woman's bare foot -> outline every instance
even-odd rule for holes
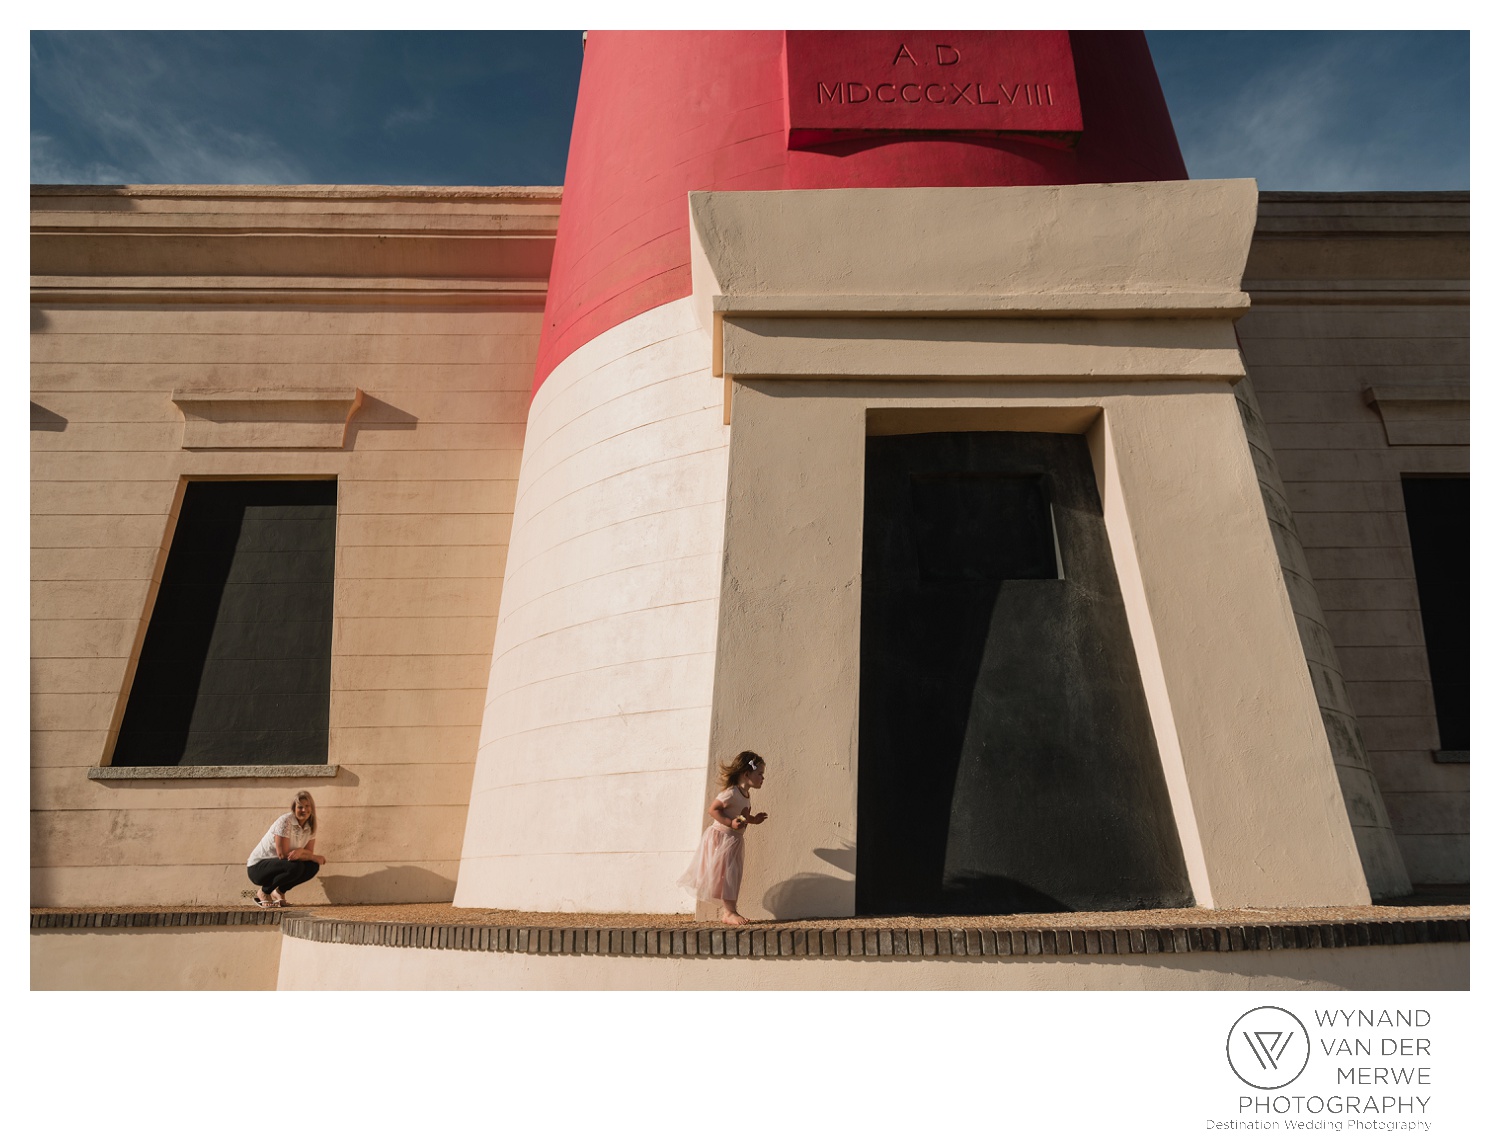
[[[270,905],[274,907],[284,907],[287,903],[286,897],[280,891],[272,891],[270,898]]]

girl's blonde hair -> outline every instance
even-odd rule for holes
[[[746,772],[762,769],[765,763],[764,759],[758,754],[752,751],[747,750],[741,752],[728,762],[719,764],[721,789],[735,785]]]
[[[308,817],[307,826],[311,832],[316,833],[316,807],[314,799],[308,791],[300,790],[294,796],[290,806],[293,814],[298,803],[305,801],[309,805],[311,810]]]

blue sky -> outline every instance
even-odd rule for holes
[[[451,185],[560,185],[582,52],[579,32],[33,32],[31,38],[31,181],[37,182],[146,183],[349,183]],[[1264,190],[1466,190],[1469,186],[1469,37],[1463,32],[1152,32],[1149,39],[1190,172],[1194,178],[1256,176]]]

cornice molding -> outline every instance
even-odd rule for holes
[[[407,304],[539,309],[544,304],[558,221],[561,194],[553,188],[298,187],[73,187],[33,187],[31,221],[32,300],[52,304]]]
[[[701,325],[711,335],[713,375],[725,378],[725,423],[730,422],[731,379],[1176,380],[1234,384],[1244,374],[1231,323],[1249,309],[1250,298],[1240,287],[1255,219],[1256,189],[1250,179],[1098,186],[877,189],[761,192],[696,192],[689,195],[694,303]],[[911,219],[913,235],[898,234],[891,220]]]
[[[368,184],[239,185],[191,184],[132,184],[110,185],[72,184],[31,184],[31,198],[77,198],[126,199],[175,198],[189,200],[292,199],[323,200],[431,201],[436,200],[492,201],[500,200],[561,201],[562,188],[553,186],[398,186]]]
[[[33,276],[30,295],[34,304],[236,304],[322,306],[482,307],[496,309],[542,310],[547,296],[544,279],[500,280],[438,278],[341,278],[236,276],[218,277],[131,277]]]

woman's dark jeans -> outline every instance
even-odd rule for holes
[[[263,859],[247,867],[247,873],[251,881],[266,892],[278,891],[284,896],[291,889],[313,878],[321,866],[314,860]]]

